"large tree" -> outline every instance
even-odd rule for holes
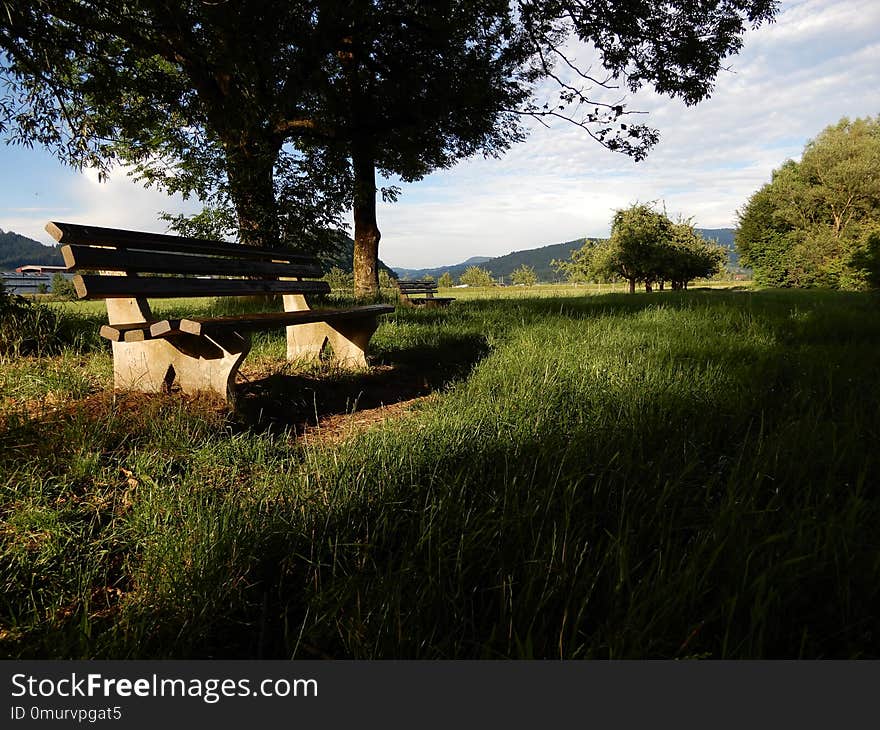
[[[667,280],[671,283],[672,289],[686,289],[689,282],[698,278],[709,278],[720,272],[728,262],[728,254],[725,248],[703,238],[695,229],[690,221],[681,221],[672,224],[671,236],[667,244],[667,252],[660,274],[660,282]]]
[[[773,173],[772,180],[754,194],[740,213],[736,242],[744,265],[754,268],[757,282],[773,286],[860,288],[873,284],[874,243],[880,230],[880,120],[874,119],[845,119],[827,128],[806,146],[800,162],[788,161]]]
[[[634,205],[629,208],[617,211],[613,218],[609,243],[609,250],[605,264],[610,271],[629,282],[630,292],[634,292],[636,283],[643,282],[647,291],[651,291],[653,283],[663,280],[663,272],[669,258],[668,251],[673,233],[673,225],[666,215],[647,205]]]
[[[0,0],[0,46],[6,90],[0,102],[0,125],[14,141],[46,144],[68,162],[109,168],[116,162],[132,163],[147,182],[235,207],[239,236],[244,243],[272,243],[337,224],[346,204],[354,208],[356,287],[361,295],[377,290],[376,170],[411,181],[473,153],[499,154],[524,136],[523,118],[562,118],[579,125],[599,142],[640,159],[657,139],[656,129],[626,123],[623,103],[603,101],[587,89],[611,88],[619,78],[633,91],[644,84],[693,104],[708,96],[724,58],[740,49],[744,28],[773,18],[775,0],[673,0],[660,4],[634,0],[576,2],[465,0],[426,3],[398,0],[377,0],[210,3],[193,0],[38,0],[28,3]],[[608,76],[595,77],[572,62],[565,49],[573,37],[595,46]],[[558,98],[549,99],[546,81],[552,82]]]
[[[661,286],[668,280],[674,289],[685,289],[694,278],[710,277],[720,271],[727,259],[726,250],[722,247],[707,241],[698,234],[689,220],[671,221],[664,212],[657,211],[651,205],[637,204],[616,212],[613,218],[610,238],[606,240],[586,240],[583,247],[572,252],[569,261],[553,261],[557,269],[573,281],[597,281],[623,279],[629,283],[630,293],[635,293],[637,283],[643,283],[649,293],[655,284]]]

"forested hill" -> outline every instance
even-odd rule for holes
[[[523,265],[533,267],[540,281],[552,281],[559,276],[551,265],[553,259],[567,259],[572,251],[584,245],[584,238],[562,243],[554,244],[534,249],[513,252],[503,256],[491,258],[485,257],[473,257],[462,263],[450,266],[425,269],[409,269],[395,268],[395,272],[402,278],[418,279],[428,275],[436,278],[448,271],[454,278],[458,278],[469,266],[476,265],[491,272],[494,277],[509,277],[512,272]]]
[[[28,264],[45,265],[54,265],[63,266],[64,262],[58,246],[45,246],[34,240],[11,231],[7,232],[0,229],[0,271],[10,271],[20,266]]]
[[[511,253],[503,256],[491,258],[481,257],[473,257],[462,263],[450,266],[422,269],[413,269],[395,268],[395,272],[402,278],[418,279],[430,274],[436,279],[445,272],[449,272],[454,278],[458,278],[468,267],[475,264],[486,270],[490,271],[495,278],[504,277],[508,281],[512,272],[524,264],[535,269],[539,281],[549,282],[561,278],[551,263],[554,260],[563,260],[570,257],[571,252],[583,246],[585,239],[577,239],[570,241]],[[737,257],[734,247],[734,228],[696,229],[704,238],[716,240],[719,244],[729,249],[731,266],[737,265]]]

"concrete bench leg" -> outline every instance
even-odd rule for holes
[[[286,327],[287,337],[287,361],[305,360],[311,362],[317,362],[320,358],[321,353],[327,340],[327,328],[326,323],[319,322],[290,326]]]
[[[353,322],[335,322],[331,325],[323,322],[304,324],[287,327],[287,357],[289,361],[302,360],[313,362],[318,361],[325,345],[329,342],[332,352],[333,361],[343,367],[360,368],[367,368],[366,355],[370,339],[378,327],[378,323],[375,318],[363,318]]]
[[[235,377],[240,366],[250,349],[250,340],[237,333],[230,333],[197,336],[184,334],[168,339],[159,339],[136,342],[112,342],[115,389],[157,393],[167,390],[176,380],[184,393],[213,392],[233,405],[235,398]],[[153,319],[146,299],[106,299],[108,318],[111,324],[146,322]]]
[[[367,368],[366,355],[370,339],[375,332],[378,326],[377,318],[363,318],[356,321],[344,322],[337,322],[332,325],[327,325],[327,336],[334,355],[334,361],[343,367],[356,368]]]
[[[169,388],[175,380],[184,393],[213,392],[232,404],[235,399],[235,376],[250,347],[250,341],[234,332],[210,337],[181,335],[172,339],[151,340],[142,342],[113,342],[115,388],[122,390],[135,390],[151,393],[157,393]]]
[[[370,339],[378,327],[377,317],[362,317],[345,321],[337,320],[332,323],[320,322],[297,325],[287,327],[287,357],[290,362],[300,359],[315,361],[319,359],[325,344],[329,341],[333,354],[333,361],[344,367],[367,368],[366,355]],[[284,295],[284,311],[301,311],[310,309],[303,295]]]

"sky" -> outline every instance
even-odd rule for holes
[[[391,267],[421,268],[456,264],[472,256],[494,256],[583,237],[606,237],[614,211],[637,202],[657,202],[671,215],[689,217],[701,228],[736,227],[736,212],[786,159],[798,159],[807,141],[844,116],[852,118],[880,115],[880,2],[876,0],[784,0],[775,23],[747,33],[742,53],[729,59],[730,70],[720,73],[712,97],[693,108],[645,90],[627,96],[629,108],[649,112],[637,120],[660,129],[661,140],[642,163],[604,149],[578,128],[561,122],[548,129],[536,125],[527,141],[514,147],[501,159],[473,158],[404,186],[397,203],[379,203],[380,257]],[[120,169],[105,183],[92,171],[77,172],[63,166],[44,151],[0,144],[0,229],[11,230],[48,244],[52,241],[43,229],[48,219],[157,232],[167,230],[157,212],[196,212],[199,204],[138,186]],[[591,49],[581,48],[574,55],[583,63],[591,59]]]

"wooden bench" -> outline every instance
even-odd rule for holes
[[[115,388],[159,393],[177,380],[183,392],[212,391],[234,403],[236,372],[250,349],[250,332],[286,326],[288,360],[317,360],[328,341],[338,364],[349,367],[366,367],[367,346],[378,325],[377,316],[394,311],[390,305],[370,305],[342,309],[312,310],[304,295],[330,292],[327,282],[312,279],[322,276],[321,266],[314,257],[286,250],[251,247],[232,243],[55,222],[49,222],[45,229],[59,242],[68,270],[95,272],[76,275],[72,281],[80,299],[105,299],[109,323],[101,328],[101,335],[112,342]],[[282,294],[284,311],[229,316],[164,319],[153,316],[147,298],[248,296],[257,294]]]
[[[438,291],[437,284],[430,280],[402,281],[397,280],[395,283],[400,293],[402,302],[419,306],[434,307],[445,306],[456,299],[448,297],[436,297],[435,295]]]

